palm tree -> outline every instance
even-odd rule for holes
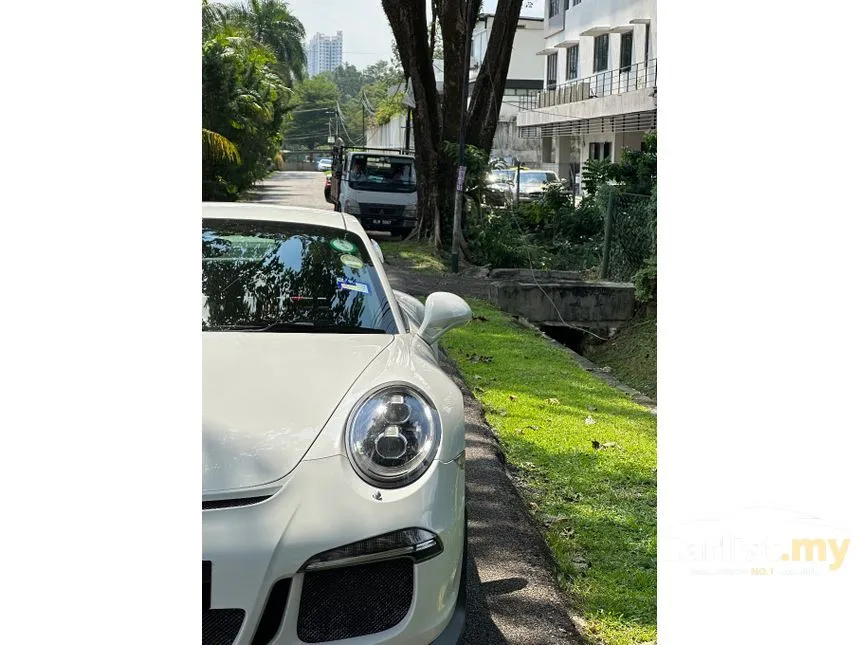
[[[203,128],[202,133],[203,154],[204,158],[217,161],[224,160],[237,164],[241,162],[239,152],[234,143],[219,133]]]
[[[305,30],[303,24],[290,11],[285,0],[246,0],[242,5],[227,7],[227,16],[229,21],[244,28],[253,39],[269,48],[273,52],[278,63],[278,71],[286,83],[290,86],[304,78],[306,67],[306,57],[304,49]]]
[[[212,36],[213,34],[226,25],[226,12],[224,7],[218,3],[212,4],[207,0],[202,0],[202,26],[204,39]]]

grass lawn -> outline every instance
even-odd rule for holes
[[[656,416],[584,371],[563,351],[533,332],[517,326],[508,316],[482,301],[471,300],[474,315],[486,317],[447,334],[442,344],[486,409],[488,420],[499,436],[508,462],[516,470],[521,490],[559,565],[559,582],[578,614],[586,620],[585,638],[608,645],[632,645],[656,640]]]
[[[657,318],[653,315],[635,317],[614,339],[599,345],[588,346],[585,351],[585,356],[597,365],[611,367],[614,375],[624,383],[656,399],[657,393]]]
[[[438,275],[447,273],[448,269],[445,262],[431,245],[425,242],[413,241],[383,241],[379,243],[387,262],[395,266],[401,266],[417,272]]]

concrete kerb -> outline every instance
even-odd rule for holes
[[[443,368],[457,384],[463,394],[467,413],[467,442],[473,446],[467,449],[467,471],[471,470],[471,477],[467,476],[467,488],[476,487],[481,490],[492,486],[494,500],[507,500],[509,519],[516,518],[516,530],[511,526],[504,536],[498,536],[500,543],[483,553],[473,549],[471,554],[479,570],[497,579],[501,576],[508,579],[526,578],[530,584],[521,592],[505,594],[486,604],[493,621],[508,642],[541,645],[581,645],[585,642],[581,634],[587,629],[584,619],[574,613],[569,600],[559,589],[556,578],[559,568],[541,530],[528,511],[514,475],[508,466],[498,437],[486,419],[484,405],[474,397],[457,365],[440,349],[440,362]],[[516,596],[529,593],[540,600],[542,608],[538,615],[509,611],[523,600]],[[482,517],[481,500],[467,494],[470,521],[487,522],[492,518]],[[524,557],[510,557],[511,541]],[[480,442],[493,458],[491,464],[486,461],[486,452],[481,454]],[[518,535],[509,535],[513,529]],[[494,469],[499,475],[492,475]]]

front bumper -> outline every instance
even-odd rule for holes
[[[440,642],[450,642],[451,632],[462,631],[463,605],[457,610],[463,568],[465,475],[462,458],[447,463],[435,462],[419,481],[402,489],[381,491],[359,480],[343,455],[303,462],[284,480],[280,489],[266,501],[248,506],[210,510],[203,512],[203,560],[211,562],[211,610],[241,610],[244,614],[233,645],[253,644],[271,594],[279,581],[290,579],[281,619],[270,645],[297,645],[304,642],[299,637],[300,606],[307,573],[299,572],[303,564],[319,553],[388,532],[411,527],[421,527],[438,535],[444,550],[430,560],[412,565],[412,598],[403,620],[383,631],[337,640],[343,645],[385,645]]]

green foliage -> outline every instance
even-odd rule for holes
[[[657,300],[657,259],[655,255],[646,260],[644,266],[632,276],[635,287],[635,296],[637,300],[642,303],[649,303]]]
[[[219,137],[204,135],[203,159],[203,200],[230,200],[267,174],[271,161],[279,148],[281,123],[286,112],[289,90],[275,69],[277,59],[273,51],[229,24],[217,29],[213,26],[221,23],[214,22],[202,46],[202,127]],[[235,151],[226,144],[231,143]]]
[[[599,191],[597,200],[604,213],[608,199],[608,190],[615,191],[613,210],[613,228],[609,266],[609,279],[627,281],[633,279],[637,272],[645,267],[648,259],[657,256],[657,205],[656,186],[651,196],[623,192],[616,186],[605,186]]]
[[[474,262],[496,268],[531,267],[537,270],[584,270],[597,264],[599,260],[599,245],[594,235],[602,226],[600,220],[595,218],[595,208],[575,208],[571,205],[558,211],[551,211],[538,202],[524,205],[518,210],[497,209],[488,211],[482,218],[471,217],[467,219],[465,233]]]
[[[378,103],[375,115],[376,124],[383,125],[389,122],[396,115],[405,113],[407,109],[403,102],[405,95],[405,91],[399,91],[389,96],[387,96]]]
[[[490,163],[489,155],[476,146],[466,144],[464,148],[464,162],[466,169],[464,192],[470,198],[479,200],[483,197],[488,185],[488,177],[490,170],[496,166],[497,162]],[[442,151],[453,163],[456,168],[458,164],[459,156],[459,147],[458,143],[443,140]]]
[[[649,133],[644,135],[641,150],[629,149],[623,149],[620,162],[612,164],[608,167],[608,178],[624,186],[628,192],[645,195],[650,195],[656,187],[657,177],[657,133]]]
[[[582,186],[584,190],[586,198],[595,196],[599,187],[605,183],[610,177],[612,163],[609,159],[600,160],[588,159],[584,165],[582,173]]]
[[[304,78],[306,71],[306,57],[304,48],[305,30],[298,18],[290,12],[287,3],[282,0],[248,0],[238,5],[223,5],[223,11],[228,23],[243,30],[245,34],[267,48],[273,53],[276,62],[274,67],[288,86]]]
[[[331,71],[320,75],[327,76],[337,86],[341,99],[349,99],[358,96],[364,84],[364,75],[353,65],[347,63]]]
[[[328,75],[322,74],[302,82],[298,85],[290,103],[291,115],[284,129],[284,136],[291,141],[299,142],[312,150],[327,144],[331,116],[328,112],[335,110],[339,96],[338,88]]]

